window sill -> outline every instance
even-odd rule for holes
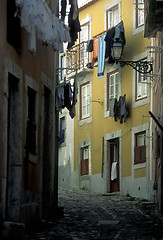
[[[146,167],[146,162],[142,163],[134,164],[134,170],[144,168]]]
[[[139,33],[144,31],[144,25],[142,25],[138,27],[134,27],[133,30],[133,35],[135,35]]]
[[[89,180],[90,176],[88,175],[81,175],[80,178],[80,180]]]
[[[82,119],[81,118],[78,122],[78,125],[79,127],[83,125],[88,124],[92,122],[92,116],[89,116],[89,117]]]

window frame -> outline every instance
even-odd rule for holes
[[[80,160],[81,164],[80,175],[82,176],[89,175],[89,146],[85,146],[81,148],[81,162]],[[88,155],[86,159],[84,156],[84,153],[86,149],[88,153],[86,154]]]
[[[59,141],[58,139],[59,143],[60,144],[66,143],[65,142],[65,138],[66,124],[66,120],[65,116],[61,116],[59,119]],[[64,122],[64,128],[63,125],[63,120]]]
[[[132,103],[132,108],[134,108],[145,105],[150,103],[150,91],[148,83],[148,79],[147,78],[147,83],[142,83],[140,84],[145,84],[146,86],[146,95],[147,96],[143,97],[137,99],[137,72],[134,68],[132,71],[133,71],[133,86]],[[134,56],[132,60],[136,62],[139,61],[141,61],[145,60],[149,61],[149,60],[147,56],[148,53],[146,52],[142,52],[144,53],[139,54],[135,56]]]
[[[148,93],[147,84],[147,76],[145,74],[143,75],[136,71],[135,72],[135,101],[139,101],[147,98]],[[143,89],[142,90],[143,86],[144,84],[144,88],[145,94],[140,97],[138,95],[138,84],[142,84],[141,91],[142,93]],[[142,58],[144,59],[140,59],[139,61],[147,61],[147,58]],[[141,79],[145,77],[146,77],[145,81],[143,80],[139,81],[139,77],[141,77]]]
[[[135,35],[139,33],[144,31],[144,23],[138,26],[138,21],[137,23],[138,19],[138,15],[137,12],[138,14],[137,5],[138,7],[137,2],[139,0],[134,0],[133,3],[133,35]],[[145,23],[145,20],[144,21]]]
[[[37,155],[37,148],[36,131],[36,93],[37,95],[36,91],[29,86],[28,87],[28,112],[27,129],[27,140],[26,144],[28,149],[29,154],[36,155]],[[33,136],[34,139],[32,139],[32,137]],[[32,143],[33,140],[33,145]],[[32,140],[31,142],[31,138]]]
[[[88,86],[89,86],[89,89],[91,88],[89,80],[88,82],[86,82],[80,85],[80,120],[82,120],[90,117],[90,106],[91,108],[90,100],[91,102],[90,97],[90,91],[89,91],[89,95],[86,93],[87,96],[89,96],[89,104],[87,104],[86,103],[86,107],[89,105],[89,112],[87,114],[83,115],[83,96],[82,91],[83,87]],[[87,99],[86,100],[87,102]]]
[[[109,29],[115,26],[119,23],[119,17],[118,4],[116,4],[116,5],[106,10],[106,28]],[[116,13],[118,18],[117,21],[117,23],[114,19],[115,15],[113,18],[113,25],[111,24],[107,24],[109,23],[108,14],[109,12],[113,11],[113,13],[116,9],[117,13]]]
[[[145,163],[146,161],[146,131],[143,131],[135,133],[135,139],[134,154],[134,165],[139,164]],[[138,139],[139,137],[143,137],[145,138],[144,142],[145,141],[144,145],[138,145]],[[136,155],[138,155],[139,154],[139,156],[140,154],[139,159],[138,161]],[[145,155],[145,158],[142,157]]]
[[[118,99],[120,95],[121,97],[121,68],[116,66],[118,65],[116,64],[111,65],[113,66],[108,65],[110,66],[106,66],[105,83],[105,95],[104,110],[104,118],[109,117],[110,117],[109,103],[108,92],[108,77],[109,75],[117,72],[118,74],[119,72],[119,85],[118,90],[119,88]]]
[[[90,21],[86,22],[85,23],[81,25],[81,31],[79,33],[79,43],[83,43],[81,42],[86,41],[90,39]],[[81,41],[81,36],[82,28],[87,26],[88,28],[88,35],[86,39]]]
[[[117,70],[107,73],[107,111],[109,111],[109,103],[112,98],[111,97],[110,98],[111,93],[110,95],[111,87],[111,81],[110,77],[113,76],[114,76],[114,78],[113,81],[114,81],[113,85],[114,91],[113,89],[114,93],[113,92],[114,97],[113,98],[115,98],[119,99],[118,98],[120,95],[120,74],[118,70]],[[118,90],[117,97],[115,96],[116,94],[116,78],[115,76],[117,75],[119,75],[118,88]]]
[[[141,0],[136,0],[136,9],[135,7],[136,15],[135,13],[136,17],[136,28],[138,28],[144,25],[144,20],[143,18],[143,22],[139,24],[139,16],[141,15],[141,11],[144,11],[141,9],[139,9],[139,4],[143,4],[138,2]]]
[[[121,0],[114,0],[108,3],[104,6],[104,27],[106,31],[109,27],[108,26],[108,11],[117,7],[118,9],[118,24],[121,20]]]
[[[144,123],[146,124],[139,125],[135,127],[132,128],[131,141],[132,145],[131,143],[131,150],[132,172],[132,176],[134,176],[134,170],[145,168],[146,168],[148,163],[149,157],[149,150],[150,146],[149,139],[149,123]],[[134,164],[135,156],[135,134],[140,133],[142,132],[145,132],[146,136],[146,161],[142,163],[140,163]]]

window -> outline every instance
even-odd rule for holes
[[[144,24],[144,0],[136,0],[136,26],[137,28]]]
[[[29,153],[36,155],[36,123],[35,119],[36,111],[36,93],[32,88],[28,87],[28,113],[27,130],[27,136],[26,145]]]
[[[116,98],[118,99],[119,95],[119,72],[115,71],[114,72],[108,73],[107,78],[107,111],[109,111],[111,101]]]
[[[138,72],[134,73],[136,74],[136,100],[141,100],[139,99],[146,98],[147,96],[147,76],[146,74],[142,74]]]
[[[117,25],[119,22],[119,16],[118,5],[114,6],[114,7],[107,10],[106,15],[106,25],[107,29]]]
[[[81,148],[81,175],[88,175],[89,173],[89,150],[88,146],[86,147]]]
[[[80,39],[80,43],[84,41],[90,40],[89,39],[89,23],[87,23],[81,26]]]
[[[88,118],[90,115],[90,82],[89,82],[82,84],[80,87],[80,119]]]
[[[85,67],[88,62],[89,62],[89,58],[90,54],[86,51],[87,46],[87,42],[90,38],[90,23],[88,22],[84,24],[81,27],[81,32],[79,34],[79,40],[80,42],[78,54],[79,54],[78,57],[80,64],[83,64],[79,67]]]
[[[146,162],[146,132],[144,131],[142,132],[136,133],[135,136],[135,143],[134,156],[135,154],[134,159],[134,164],[142,163]]]
[[[15,15],[17,10],[18,13],[19,11],[19,9],[17,9],[15,4],[15,0],[7,0],[7,40],[13,47],[19,51],[20,51],[21,47],[21,32],[20,19],[19,17]],[[19,12],[18,14],[20,14]]]
[[[64,142],[65,140],[65,117],[61,117],[60,119],[60,123],[59,136],[59,142],[60,144]]]

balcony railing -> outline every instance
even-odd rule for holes
[[[67,50],[65,54],[66,60],[66,67],[67,69],[66,74],[68,75],[73,73],[74,72],[75,74],[76,69],[81,70],[87,69],[87,64],[92,62],[92,60],[93,54],[90,52],[86,52],[87,45],[87,41],[84,41],[78,44],[73,46],[71,50]],[[103,31],[92,37],[92,39],[94,39],[102,35],[108,31],[110,29],[106,29],[108,30]]]
[[[65,58],[66,56],[66,62],[67,74],[70,74],[76,71],[75,70],[76,69],[80,70],[86,68],[86,66],[90,61],[91,63],[91,53],[87,52],[86,53],[87,42],[85,41],[81,42],[81,43],[74,46],[73,47],[70,51],[66,51]],[[73,68],[74,70],[72,70]]]

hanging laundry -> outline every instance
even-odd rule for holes
[[[123,22],[122,20],[120,23],[115,26],[115,33],[113,38],[113,42],[121,42],[122,44],[122,48],[126,43],[125,34]]]
[[[78,38],[78,32],[82,31],[81,30],[79,19],[79,14],[77,0],[69,0],[69,2],[71,6],[70,11],[68,17],[68,23],[70,34],[71,41],[67,43],[69,44],[68,45],[67,48],[69,49],[73,48],[72,47],[75,43],[75,42]]]
[[[96,60],[97,60],[98,56],[98,44],[99,38],[98,37],[94,39],[93,44],[93,59]]]
[[[64,22],[66,14],[67,2],[67,0],[61,0],[61,18],[63,22]]]
[[[63,85],[61,86],[59,86],[56,88],[55,99],[56,110],[62,112],[62,110],[65,106],[65,93],[64,91],[65,89]]]
[[[33,24],[33,27],[31,28],[31,32],[32,33],[28,34],[27,39],[27,45],[28,49],[34,57],[36,53],[36,28]]]
[[[109,117],[114,117],[114,109],[115,99],[113,98],[111,99],[109,99]]]
[[[104,34],[100,37],[99,36],[98,45],[98,79],[102,78],[104,74],[105,59],[106,45],[105,39],[106,35],[106,33]]]
[[[115,27],[111,28],[110,30],[108,30],[105,38],[106,44],[106,49],[105,58],[108,58],[108,63],[114,63],[114,59],[112,57],[111,53],[111,49],[113,45],[113,39],[115,32]]]
[[[119,99],[119,100],[118,102],[116,98],[115,100],[114,107],[114,119],[116,122],[118,117],[120,120],[121,125],[123,122],[123,118],[125,123],[126,122],[126,118],[128,115],[127,107],[126,102],[126,93],[124,96],[120,96]]]
[[[37,38],[43,42],[53,46],[55,50],[59,50],[60,47],[63,42],[69,42],[70,40],[70,35],[69,30],[61,20],[57,18],[55,14],[53,13],[44,0],[16,0],[16,3],[17,7],[20,7],[20,14],[21,26],[25,28],[28,34],[32,34],[34,25],[36,29]],[[62,46],[61,49],[62,51]]]
[[[118,103],[117,98],[115,98],[114,107],[114,119],[116,123],[117,121],[118,116],[119,118],[119,101]]]
[[[87,42],[86,52],[92,52],[93,50],[93,39],[89,40]]]
[[[121,125],[123,122],[123,118],[124,118],[124,122],[126,122],[126,118],[128,114],[126,104],[126,95],[122,96],[121,95],[119,99],[120,111],[120,121]]]

